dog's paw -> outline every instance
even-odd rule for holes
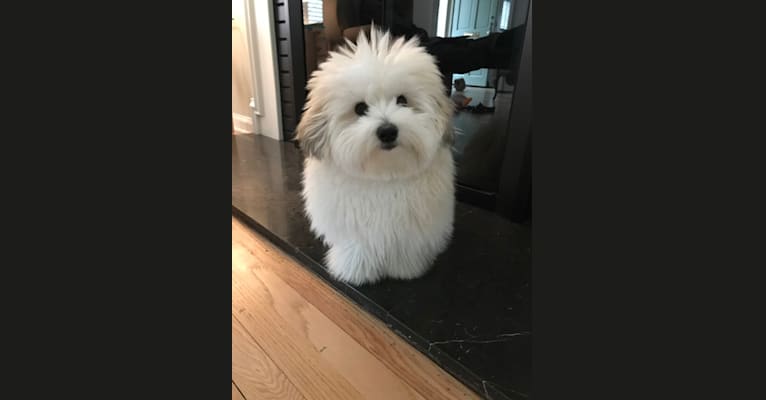
[[[335,279],[355,286],[377,282],[382,276],[380,269],[377,267],[377,263],[358,247],[351,245],[345,246],[332,246],[328,252],[326,258],[326,262],[328,271]]]

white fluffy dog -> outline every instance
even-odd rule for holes
[[[325,259],[329,271],[335,278],[355,285],[374,282],[382,278],[412,279],[424,274],[439,253],[445,249],[451,237],[454,211],[454,164],[450,148],[454,134],[451,124],[454,106],[447,96],[435,60],[415,40],[395,39],[373,27],[369,39],[361,32],[355,45],[347,40],[347,46],[331,54],[308,81],[309,92],[303,116],[297,128],[297,138],[307,157],[305,164],[303,197],[312,230],[330,247]]]

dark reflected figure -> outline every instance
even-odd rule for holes
[[[506,71],[504,75],[508,84],[513,84],[514,75],[512,66],[518,65],[523,41],[524,25],[502,32],[491,33],[487,36],[476,39],[464,37],[445,38],[441,37],[430,37],[425,30],[412,23],[412,1],[398,1],[393,3],[392,16],[385,26],[394,36],[403,36],[408,39],[416,35],[426,50],[437,58],[440,70],[444,76],[445,88],[449,94],[452,84],[452,75],[466,73],[483,68],[492,68]],[[354,41],[360,30],[369,31],[371,21],[380,27],[384,13],[383,2],[374,0],[338,0],[334,9],[336,14],[338,30],[342,38],[338,38],[334,41],[338,44],[345,38]]]

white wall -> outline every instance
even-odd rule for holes
[[[278,140],[282,140],[281,111],[279,105],[279,95],[277,75],[275,34],[273,28],[273,5],[271,1],[253,0],[232,0],[232,16],[235,20],[232,25],[232,110],[236,130],[238,123],[246,127],[247,116],[252,122],[252,132],[270,137]],[[250,107],[250,97],[254,99],[254,109]],[[248,107],[243,109],[243,102],[246,98]]]
[[[253,97],[253,84],[245,21],[245,16],[244,3],[240,0],[232,0],[232,109],[235,131],[238,133],[254,133],[253,120],[253,114],[249,105],[251,97]]]

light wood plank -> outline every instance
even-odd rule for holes
[[[241,389],[245,396],[251,399],[266,400],[278,399],[285,400],[305,400],[301,394],[266,354],[249,335],[241,324],[233,316],[232,321],[232,400],[235,400],[235,393],[239,395],[234,383]]]
[[[234,242],[233,253],[242,254],[237,260],[238,265],[247,267],[233,267],[233,278],[239,282],[246,291],[266,290],[270,293],[274,308],[290,327],[301,334],[305,340],[309,342],[325,361],[344,377],[362,394],[363,398],[373,400],[407,399],[425,400],[419,393],[408,385],[344,331],[307,301],[296,291],[276,275],[268,266],[272,261],[272,253],[237,251],[241,244]]]
[[[246,400],[241,394],[235,385],[235,384],[232,380],[232,400]]]
[[[477,395],[443,370],[399,337],[378,320],[362,311],[347,299],[341,296],[330,287],[267,241],[232,217],[233,257],[248,255],[255,257],[268,254],[269,262],[260,261],[259,268],[255,272],[261,276],[274,275],[298,293],[314,308],[339,327],[410,387],[415,389],[426,399],[480,399]],[[261,272],[262,268],[269,272]]]
[[[304,336],[291,327],[279,314],[275,307],[275,301],[269,289],[255,278],[245,283],[232,275],[232,312],[278,367],[305,397],[312,400],[316,399],[339,400],[364,398],[361,394],[339,373],[329,364]],[[239,264],[231,266],[233,271],[248,268]]]

